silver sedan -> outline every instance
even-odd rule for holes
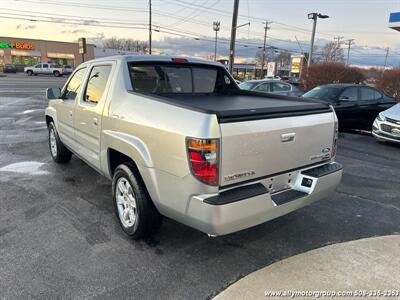
[[[378,140],[391,142],[400,143],[400,103],[380,113],[374,121],[372,129],[372,133]]]
[[[268,79],[262,79],[260,80],[252,80],[241,83],[239,86],[241,89],[254,91],[284,95],[291,96],[297,96],[299,97],[304,93],[294,85],[278,80]]]

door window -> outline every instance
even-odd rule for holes
[[[112,66],[110,65],[104,65],[100,66],[94,66],[90,73],[88,82],[84,99],[85,102],[94,103],[96,104],[102,99],[104,92],[106,86],[109,78]]]
[[[43,63],[42,68],[48,68],[48,64],[44,64]]]
[[[375,89],[374,90],[374,96],[375,100],[381,100],[383,97],[382,93],[379,91]]]
[[[356,101],[358,100],[358,88],[356,87],[349,87],[348,89],[347,87],[341,95],[339,99],[339,100]]]
[[[360,87],[360,100],[363,101],[368,101],[375,100],[375,90],[371,88],[367,87]]]
[[[263,83],[259,85],[255,88],[256,91],[263,92],[269,92],[271,91],[270,87],[270,83]]]
[[[41,65],[39,64],[37,65],[35,65],[34,68],[41,68]]]
[[[71,78],[66,87],[62,98],[66,100],[75,100],[81,88],[83,82],[84,76],[86,72],[86,68],[82,68],[75,72],[73,76]]]
[[[273,85],[273,92],[282,92],[289,91],[291,90],[291,86],[287,84],[279,82],[274,82]]]

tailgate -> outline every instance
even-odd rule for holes
[[[221,186],[224,186],[288,171],[305,166],[317,163],[330,158],[334,136],[334,112],[281,118],[256,120],[232,123],[220,123],[221,135],[221,153],[220,176]]]

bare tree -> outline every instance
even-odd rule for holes
[[[268,62],[274,61],[275,57],[275,52],[276,50],[272,48],[266,48],[265,59],[265,67]],[[262,64],[263,53],[263,49],[259,49],[256,54],[256,63],[260,65]]]
[[[341,49],[339,44],[335,42],[328,42],[321,50],[316,57],[316,62],[331,62],[342,63],[345,61],[344,56],[343,49]]]
[[[278,56],[275,59],[275,61],[279,67],[289,67],[291,64],[291,53],[287,51],[282,51],[284,52],[280,52]]]
[[[111,49],[115,49],[120,50],[129,51],[141,53],[146,53],[148,49],[148,43],[144,41],[142,41],[131,39],[120,39],[116,37],[110,37],[112,38],[104,39],[103,42],[103,47]]]

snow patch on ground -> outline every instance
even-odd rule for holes
[[[10,172],[26,174],[31,175],[45,175],[50,173],[48,172],[40,169],[45,163],[38,162],[34,161],[24,161],[22,162],[14,163],[9,165],[3,166],[5,167],[0,168],[0,172]]]

